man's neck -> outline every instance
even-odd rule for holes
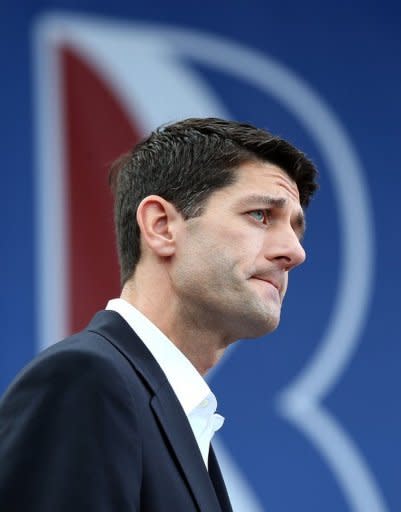
[[[220,360],[227,345],[219,334],[207,325],[201,325],[197,318],[192,317],[190,312],[179,306],[173,301],[169,299],[160,287],[156,293],[147,294],[143,287],[140,293],[134,282],[129,282],[122,290],[121,297],[135,307],[163,332],[191,362],[200,374],[204,375]]]

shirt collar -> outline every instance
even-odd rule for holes
[[[192,364],[187,358],[165,334],[156,327],[151,321],[132,305],[123,299],[119,298],[110,300],[107,305],[106,309],[115,311],[120,314],[141,339],[152,354],[165,374],[169,382],[182,406],[185,413],[188,417],[199,405],[207,403],[208,407],[209,411],[214,413],[217,406],[216,398],[203,378]],[[212,404],[213,412],[209,409]]]

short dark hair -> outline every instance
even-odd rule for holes
[[[136,219],[136,211],[141,201],[146,197],[153,194],[158,195],[172,203],[186,219],[200,215],[207,199],[212,192],[235,182],[236,177],[235,170],[241,165],[250,161],[265,161],[276,165],[286,172],[297,184],[302,207],[306,208],[317,186],[316,181],[317,172],[313,164],[304,154],[282,138],[273,135],[267,131],[248,124],[214,118],[191,118],[159,128],[113,164],[110,171],[110,181],[115,197],[115,223],[122,285],[132,276],[140,257],[140,231]]]

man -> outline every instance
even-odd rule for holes
[[[305,253],[300,242],[305,229],[304,210],[316,187],[314,166],[303,154],[282,139],[248,125],[216,119],[188,119],[156,131],[115,164],[110,174],[115,196],[115,217],[122,283],[121,299],[110,300],[106,310],[98,313],[85,330],[43,351],[17,378],[6,393],[0,405],[0,510],[42,512],[86,511],[213,512],[232,510],[210,441],[224,420],[215,411],[218,402],[201,376],[219,360],[228,345],[241,338],[258,337],[277,328],[282,301],[287,288],[289,271],[304,261]]]

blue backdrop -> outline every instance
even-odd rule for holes
[[[226,422],[217,443],[237,512],[275,511],[382,512],[401,510],[401,419],[399,401],[401,366],[399,335],[401,273],[398,262],[401,245],[399,221],[401,117],[401,8],[397,2],[292,2],[171,2],[83,1],[24,1],[1,7],[1,146],[2,150],[1,253],[2,283],[0,295],[1,320],[0,392],[4,390],[16,373],[56,333],[67,329],[59,316],[64,304],[63,257],[53,248],[59,243],[57,225],[45,219],[59,218],[58,207],[48,197],[61,182],[48,179],[58,162],[60,142],[51,130],[60,109],[55,89],[64,90],[51,59],[62,46],[72,48],[82,61],[90,64],[120,99],[139,133],[161,123],[190,114],[220,114],[264,126],[298,144],[319,165],[321,190],[308,211],[307,263],[293,274],[279,330],[265,339],[239,342],[209,378]],[[93,124],[100,122],[93,112]]]

